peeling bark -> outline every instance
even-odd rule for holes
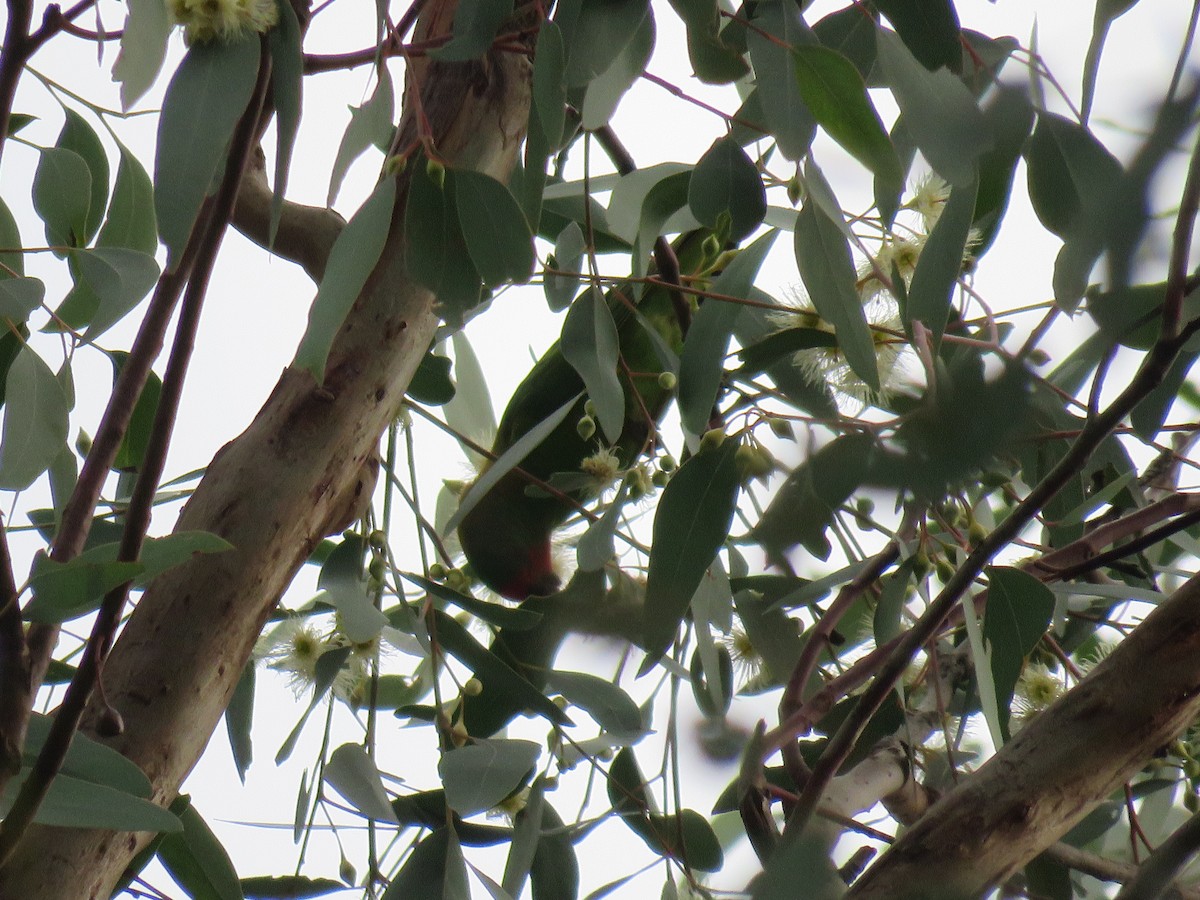
[[[224,554],[201,556],[157,579],[141,600],[115,646],[103,672],[107,698],[124,716],[125,734],[108,742],[147,772],[156,802],[168,805],[203,750],[224,709],[270,611],[318,541],[336,527],[359,500],[361,472],[372,459],[383,431],[396,415],[408,384],[438,325],[432,293],[408,279],[403,262],[403,212],[406,187],[402,175],[397,209],[382,259],[335,340],[321,390],[307,372],[288,368],[248,430],[218,452],[175,528],[214,532],[237,548]],[[506,181],[515,161],[528,115],[530,63],[521,53],[493,52],[484,63],[441,64],[424,60],[409,75],[419,89],[438,154],[452,165],[472,168]],[[108,897],[131,857],[152,835],[35,827],[0,874],[0,897],[54,900]],[[399,134],[417,135],[409,103]],[[94,706],[84,724],[93,734],[99,710]],[[430,15],[444,20],[447,5],[433,3]]]

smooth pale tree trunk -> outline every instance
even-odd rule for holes
[[[308,373],[288,368],[248,430],[219,451],[180,517],[176,529],[212,531],[232,543],[235,551],[199,557],[156,580],[141,600],[114,647],[103,674],[108,699],[124,718],[126,732],[109,743],[139,765],[152,780],[154,801],[168,805],[203,750],[221,716],[269,612],[321,537],[343,526],[371,489],[366,473],[383,432],[396,415],[415,368],[428,347],[437,324],[433,294],[409,280],[403,262],[403,207],[406,182],[402,174],[396,216],[382,259],[334,342],[324,385],[320,389]],[[415,73],[439,155],[453,166],[473,168],[506,182],[516,160],[528,116],[530,65],[527,55],[494,51],[484,63],[440,64],[418,60]],[[0,897],[44,900],[107,899],[131,857],[152,835],[37,827],[29,832],[0,878]],[[449,4],[430,3],[424,33],[435,34],[444,25]],[[416,136],[409,109],[401,135]]]
[[[1181,733],[1200,715],[1200,579],[1197,575],[1169,597],[1080,684],[1030,722],[983,767],[942,798],[873,865],[847,896],[860,900],[980,897],[1050,845],[1142,768],[1154,753]]]

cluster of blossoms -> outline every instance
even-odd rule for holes
[[[293,617],[285,620],[261,638],[253,656],[259,660],[265,660],[268,667],[287,675],[289,685],[298,696],[307,691],[315,684],[317,662],[325,652],[347,647],[351,648],[349,656],[333,682],[332,689],[334,695],[356,709],[366,702],[370,679],[370,662],[379,650],[378,641],[355,645],[338,632],[323,633],[308,619]]]
[[[168,9],[175,22],[184,28],[188,44],[201,44],[216,40],[229,41],[250,33],[265,33],[277,23],[279,14],[277,0],[167,0]]]
[[[898,277],[909,286],[928,235],[936,223],[949,196],[949,186],[937,175],[931,174],[917,184],[913,197],[904,207],[919,215],[919,225],[906,234],[890,234],[885,237],[873,258],[860,266],[856,283],[866,320],[871,329],[880,384],[884,395],[895,385],[899,374],[903,343],[896,335],[903,332],[897,299],[891,291],[892,280]],[[795,354],[794,363],[810,382],[828,385],[840,397],[861,403],[873,401],[872,391],[850,367],[839,346],[803,349]],[[822,318],[809,298],[796,291],[789,298],[795,310],[776,317],[779,328],[808,328],[835,334],[834,326]]]

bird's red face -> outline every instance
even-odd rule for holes
[[[547,541],[534,547],[521,568],[513,577],[498,588],[498,593],[511,600],[522,601],[533,595],[547,595],[555,592],[561,587],[561,580],[554,570],[552,562],[550,541]]]

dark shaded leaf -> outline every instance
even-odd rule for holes
[[[895,150],[867,93],[864,80],[852,63],[836,51],[820,45],[797,46],[794,51],[794,70],[804,102],[815,119],[828,134],[886,184],[902,185],[903,175]]]
[[[29,346],[23,346],[7,370],[2,437],[0,441],[0,490],[24,490],[49,467],[65,444],[68,434],[68,402],[59,381],[43,360]]]
[[[490,47],[504,21],[512,14],[514,0],[479,0],[459,7],[454,17],[451,41],[430,51],[430,57],[444,61],[465,61],[482,57]]]
[[[911,335],[914,322],[921,321],[930,333],[932,346],[936,354],[948,321],[955,287],[960,276],[974,218],[978,181],[952,186],[950,196],[920,253],[902,311],[906,329]]]
[[[442,405],[449,402],[455,395],[455,386],[450,376],[452,364],[450,358],[433,352],[432,347],[421,360],[411,380],[406,394],[414,401],[427,405]]]
[[[596,418],[608,443],[617,444],[624,427],[626,403],[624,389],[618,375],[619,337],[612,313],[600,290],[592,288],[583,293],[572,305],[563,324],[560,346],[564,357],[580,376],[596,409]]]
[[[989,585],[988,600],[983,622],[983,636],[988,648],[992,678],[1003,732],[1007,740],[1011,704],[1015,688],[1027,658],[1046,632],[1054,612],[1056,601],[1050,589],[1032,575],[1012,567],[988,567]]]
[[[91,190],[91,176],[85,160],[76,152],[61,148],[46,148],[41,151],[40,159],[34,176],[32,192],[34,209],[45,224],[46,242],[56,249],[82,246],[87,242],[85,237],[89,213],[89,201]]]
[[[110,170],[106,152],[97,134],[81,115],[69,107],[64,107],[65,121],[56,143],[57,147],[75,152],[84,160],[90,175],[90,187],[84,231],[79,234],[80,246],[86,245],[97,234],[108,203],[109,179]]]
[[[485,284],[494,285],[510,281],[526,282],[532,273],[535,259],[531,235],[523,213],[512,195],[504,185],[487,175],[462,168],[446,172],[447,189],[454,194],[462,234],[473,263]]]
[[[782,559],[796,544],[802,544],[809,552],[822,559],[827,559],[831,548],[825,534],[834,514],[861,485],[869,480],[869,473],[876,450],[874,439],[867,434],[846,434],[827,444],[792,471],[754,529],[753,535],[772,559]]]
[[[291,160],[300,121],[303,86],[303,53],[301,28],[294,9],[289,3],[280,3],[279,8],[279,22],[268,34],[268,46],[272,61],[271,84],[276,124],[276,153],[269,233],[269,243],[273,243],[278,228],[287,187]]]
[[[178,815],[184,827],[181,832],[167,835],[158,846],[158,857],[173,879],[195,900],[242,900],[243,894],[237,874],[226,850],[193,805],[189,803]]]
[[[876,391],[881,389],[874,342],[857,288],[857,274],[848,243],[841,229],[810,199],[798,213],[794,237],[797,264],[807,293],[821,317],[834,326],[838,344],[850,368],[867,386]]]
[[[719,447],[703,450],[684,462],[664,490],[656,510],[646,592],[646,659],[638,673],[643,674],[655,665],[669,646],[699,584],[720,547],[728,536],[739,491],[741,476],[735,458],[740,441],[728,437]]]
[[[804,23],[797,6],[789,3],[756,3],[753,21],[755,28],[748,31],[747,42],[756,77],[756,90],[759,94],[762,115],[782,154],[790,160],[797,161],[804,157],[812,143],[816,129],[816,120],[805,104],[795,74],[792,47],[815,42],[816,38]]]
[[[681,418],[686,429],[697,436],[705,431],[719,393],[730,338],[742,308],[733,302],[708,299],[701,305],[690,326],[680,357],[678,397]],[[714,294],[742,298],[748,297],[753,282],[778,233],[772,229],[738,254],[712,284],[710,289]]]
[[[935,170],[952,185],[970,183],[976,176],[977,160],[993,143],[988,124],[967,87],[947,70],[928,71],[894,33],[881,29],[876,36],[882,70],[903,114],[906,130],[914,143]]]
[[[892,24],[901,39],[916,59],[928,70],[935,71],[944,66],[954,72],[960,72],[962,63],[962,42],[958,16],[951,0],[925,0],[919,3],[913,3],[906,0],[877,0],[874,4]]]
[[[652,15],[649,0],[567,0],[557,5],[554,20],[561,30],[567,53],[565,75],[567,86],[580,86],[588,83],[607,70],[632,39],[646,17]]]
[[[729,216],[729,238],[736,243],[746,238],[761,224],[766,212],[766,196],[761,177],[753,162],[741,147],[732,138],[722,138],[715,142],[698,162],[690,180],[688,190],[688,205],[698,221],[717,230],[723,216]]]

